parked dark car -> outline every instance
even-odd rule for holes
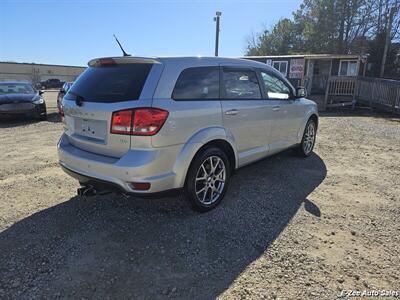
[[[47,118],[47,114],[46,105],[44,100],[42,96],[43,92],[35,90],[29,82],[8,81],[6,82],[0,82],[0,115],[27,115],[43,120]]]
[[[61,101],[64,96],[68,91],[72,85],[74,83],[72,82],[65,82],[61,89],[60,90],[57,97],[57,105],[58,111],[61,115],[62,114],[61,107]]]
[[[58,79],[47,79],[49,80],[41,81],[40,84],[41,89],[61,88],[65,82],[61,81]]]

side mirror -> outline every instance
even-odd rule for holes
[[[305,88],[300,86],[301,87],[297,87],[296,89],[296,93],[295,98],[303,98],[307,97],[307,92]]]
[[[40,96],[44,94],[44,91],[40,90],[39,89],[38,93]]]

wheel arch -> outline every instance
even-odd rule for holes
[[[214,147],[219,149],[223,152],[225,153],[228,158],[231,168],[231,174],[233,173],[235,169],[237,164],[236,162],[236,158],[234,150],[232,146],[227,140],[221,139],[217,139],[209,141],[205,144],[202,145],[197,151],[192,158],[188,167],[186,170],[184,178],[184,183],[186,183],[187,174],[191,167],[193,162],[196,158],[199,155],[204,151],[209,148],[210,148]]]
[[[226,154],[229,160],[230,165],[233,171],[235,169],[237,165],[235,152],[233,147],[227,140],[221,139],[216,139],[210,141],[202,146],[196,153],[192,160],[199,154],[207,148],[211,147],[215,147],[218,148]]]
[[[319,122],[319,118],[317,114],[314,113],[310,115],[306,123],[310,120],[312,120],[316,123],[316,127],[318,128]]]
[[[319,123],[319,117],[317,112],[313,111],[311,111],[304,119],[303,123],[300,128],[297,134],[297,143],[301,143],[302,138],[304,133],[305,128],[309,120],[311,119],[315,121],[317,129],[318,129]]]
[[[233,172],[237,166],[238,157],[235,151],[234,142],[230,140],[225,131],[221,126],[216,128],[209,128],[206,132],[203,130],[194,135],[183,147],[178,156],[174,165],[174,171],[176,175],[176,186],[183,187],[185,182],[188,171],[195,157],[205,149],[209,147],[217,147],[227,155]],[[209,134],[210,130],[215,134]]]

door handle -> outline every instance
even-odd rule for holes
[[[274,111],[279,111],[280,109],[280,105],[275,105],[277,106],[273,106],[272,109]]]
[[[240,112],[236,109],[231,109],[233,110],[229,110],[224,113],[227,115],[236,115]]]

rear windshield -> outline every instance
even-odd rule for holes
[[[73,85],[64,98],[75,101],[78,96],[84,101],[91,102],[102,102],[106,103],[127,101],[132,100],[138,100],[145,82],[152,66],[152,64],[128,64],[126,65],[122,65],[98,67],[89,67],[80,75],[78,79]]]

